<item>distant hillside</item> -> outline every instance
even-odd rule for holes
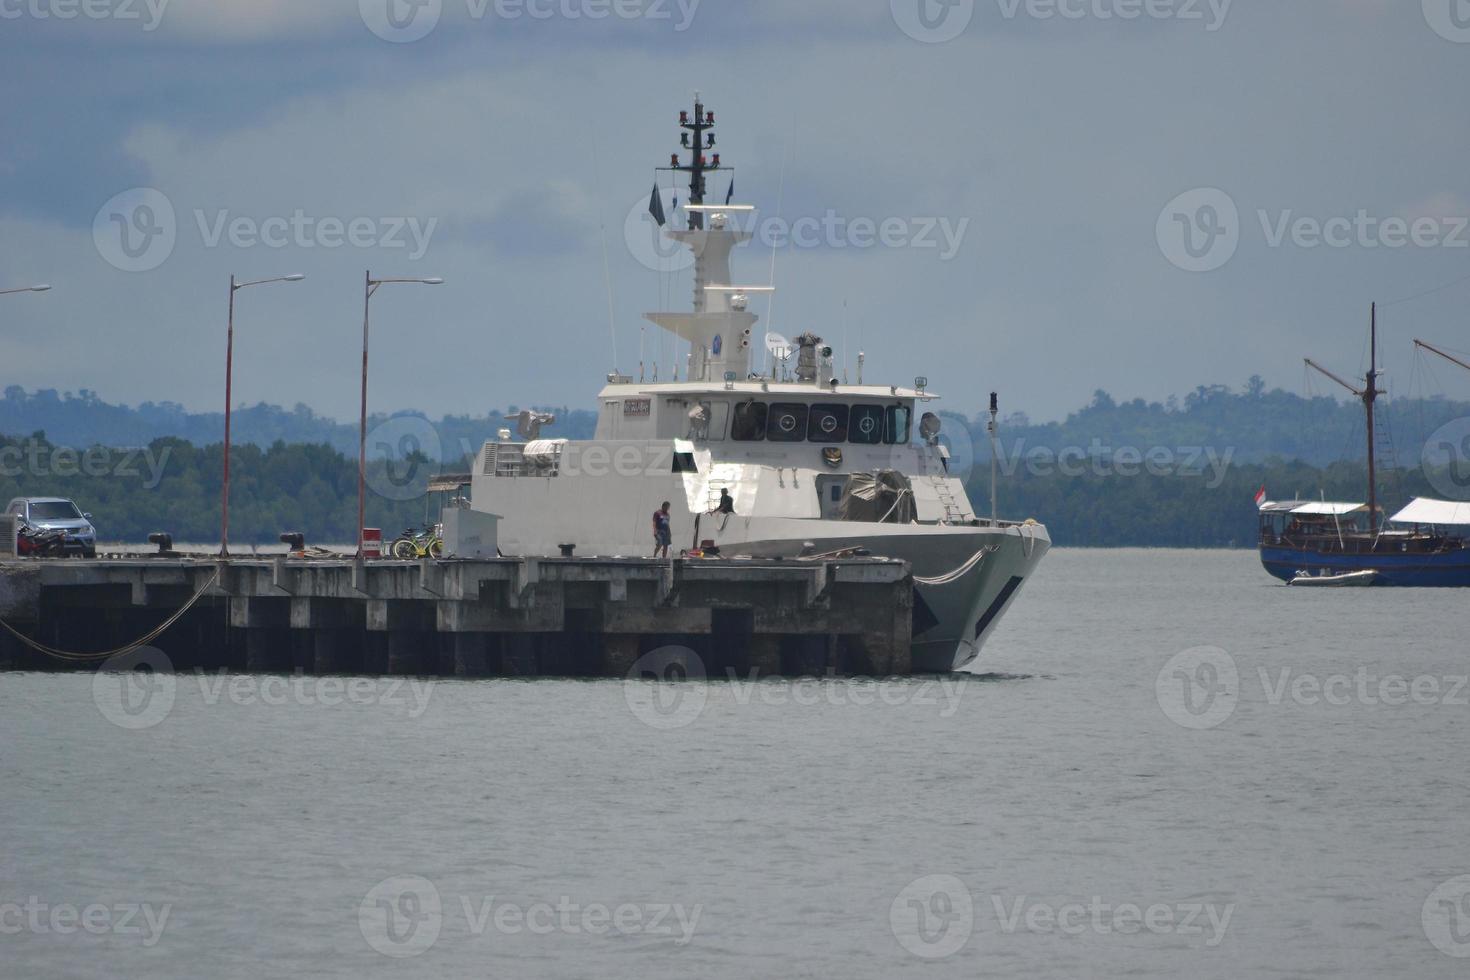
[[[1238,392],[1223,386],[1200,386],[1180,400],[1172,397],[1166,402],[1116,401],[1105,391],[1097,391],[1091,403],[1060,422],[1033,424],[1023,412],[1003,416],[1001,424],[1002,459],[1014,459],[1040,447],[1057,451],[1077,448],[1089,456],[1109,456],[1123,448],[1145,453],[1153,449],[1181,451],[1196,447],[1207,447],[1236,464],[1299,461],[1320,467],[1342,460],[1355,461],[1366,459],[1365,419],[1361,403],[1320,396],[1309,398],[1280,390],[1267,391],[1259,378],[1253,378]],[[1417,467],[1425,440],[1447,423],[1470,416],[1470,403],[1431,398],[1384,400],[1379,403],[1380,449],[1388,466]],[[989,461],[990,453],[985,417],[965,420],[976,461]]]
[[[160,438],[176,438],[201,446],[223,442],[223,412],[191,413],[175,402],[146,402],[135,408],[103,402],[91,391],[57,393],[53,388],[29,392],[18,386],[10,386],[0,401],[0,434],[20,437],[43,431],[51,444],[80,448],[95,446],[143,447]],[[251,444],[264,448],[280,443],[291,445],[327,445],[355,459],[358,445],[358,421],[342,423],[319,415],[302,403],[289,410],[274,405],[260,404],[234,410],[231,431],[236,444]],[[449,416],[432,421],[445,462],[454,462],[476,451],[506,423],[503,416],[520,411],[519,405],[504,410],[490,409],[485,416]],[[596,413],[546,407],[558,415],[557,436],[588,439],[595,431]],[[370,430],[389,421],[390,415],[370,416]]]
[[[1121,450],[1183,450],[1206,446],[1236,464],[1297,460],[1316,466],[1365,458],[1364,415],[1358,403],[1322,396],[1307,398],[1280,390],[1267,391],[1259,378],[1253,378],[1238,392],[1222,386],[1201,386],[1181,399],[1120,401],[1098,390],[1091,403],[1059,422],[1034,423],[1021,411],[1002,418],[1001,439],[1004,459],[1017,460],[1040,448],[1105,456]],[[108,404],[89,391],[59,393],[51,389],[30,392],[12,385],[0,400],[0,435],[24,436],[43,431],[50,443],[78,448],[144,446],[159,438],[177,438],[202,447],[222,442],[223,413],[190,413],[174,402],[147,402],[136,407]],[[291,409],[262,404],[235,410],[233,422],[236,442],[265,448],[275,445],[327,445],[355,459],[358,433],[356,422],[329,419],[300,404]],[[1379,406],[1385,446],[1393,446],[1386,465],[1418,466],[1424,440],[1446,423],[1470,416],[1470,403],[1435,398],[1386,400]],[[432,430],[441,460],[452,464],[477,451],[521,406],[474,415],[450,416],[418,424],[414,431]],[[984,418],[945,414],[963,426],[949,425],[946,435],[958,441],[953,451],[966,463],[987,461],[990,453]],[[570,439],[590,438],[596,427],[596,411],[538,406],[559,416],[549,434]],[[376,444],[400,455],[419,447],[411,443],[400,450],[397,423]],[[385,424],[391,416],[375,415],[370,422],[372,429]],[[391,418],[418,417],[399,413]]]

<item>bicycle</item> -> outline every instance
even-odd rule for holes
[[[442,525],[429,525],[422,528],[408,528],[391,544],[390,553],[393,558],[400,560],[413,560],[428,557],[439,559],[444,555],[444,542],[442,536]]]

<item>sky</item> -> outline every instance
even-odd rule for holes
[[[1303,392],[1305,355],[1346,374],[1363,370],[1370,302],[1378,301],[1388,383],[1403,393],[1415,375],[1412,337],[1470,349],[1470,109],[1470,0],[324,0],[0,0],[0,289],[49,282],[53,291],[0,296],[0,384],[91,391],[112,402],[176,401],[197,412],[222,408],[229,278],[308,277],[236,292],[235,402],[303,404],[345,420],[358,410],[364,278],[444,278],[444,285],[387,284],[372,298],[372,410],[475,414],[514,403],[590,407],[609,370],[669,374],[679,354],[641,314],[689,308],[690,273],[655,247],[646,207],[656,171],[678,148],[677,114],[702,93],[739,201],[757,206],[755,240],[735,257],[737,280],[778,288],[759,326],[789,337],[810,329],[833,344],[853,381],[862,349],[866,382],[905,383],[924,375],[950,411],[976,414],[998,390],[1004,409],[1051,420],[1087,403],[1095,390],[1151,400],[1261,374],[1270,385]],[[1451,396],[1470,396],[1470,379],[1444,375]],[[715,175],[709,191],[723,201],[729,178]]]

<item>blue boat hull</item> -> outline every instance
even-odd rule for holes
[[[1263,565],[1271,575],[1288,582],[1300,572],[1340,574],[1371,569],[1380,574],[1374,585],[1409,587],[1470,587],[1470,548],[1438,553],[1376,553],[1354,554],[1329,553],[1273,546],[1261,546],[1260,553]]]

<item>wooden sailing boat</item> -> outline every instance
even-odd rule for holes
[[[1306,364],[1348,390],[1364,404],[1367,426],[1367,503],[1295,501],[1260,503],[1260,556],[1265,569],[1274,576],[1288,582],[1308,577],[1342,577],[1371,571],[1373,585],[1420,586],[1470,586],[1470,542],[1465,537],[1470,524],[1470,506],[1420,497],[1385,523],[1378,506],[1375,405],[1382,392],[1378,389],[1376,303],[1371,320],[1370,364],[1361,389],[1308,358]],[[1470,366],[1418,340],[1419,345],[1470,370]]]

